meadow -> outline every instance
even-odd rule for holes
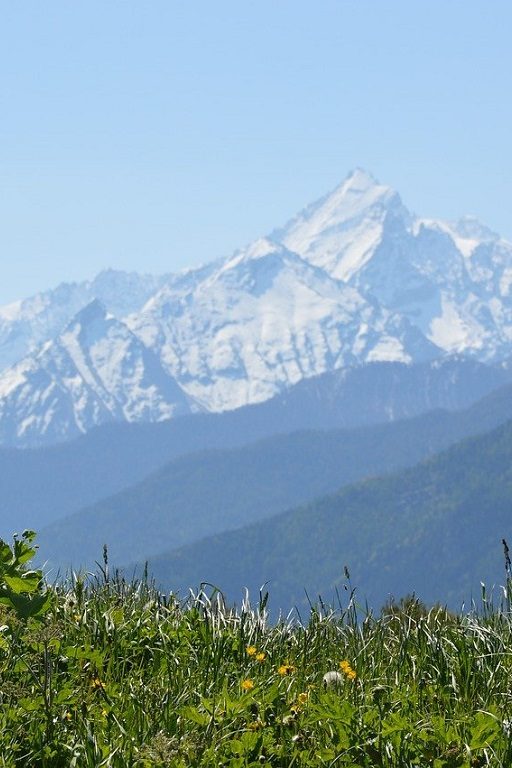
[[[208,585],[184,598],[161,594],[147,577],[132,582],[109,570],[107,554],[94,575],[73,575],[64,583],[49,585],[29,564],[35,553],[33,533],[27,532],[11,545],[0,542],[0,767],[75,768],[174,766],[178,768],[207,767],[304,766],[445,768],[512,765],[512,616],[510,600],[510,562],[507,558],[506,587],[494,604],[483,589],[479,606],[456,615],[439,606],[429,609],[413,596],[389,604],[375,614],[360,605],[348,575],[335,607],[315,601],[307,616],[290,615],[270,624],[267,615],[267,593],[261,592],[252,606],[248,598],[238,607],[226,606],[220,591]]]

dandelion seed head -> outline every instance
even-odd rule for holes
[[[330,671],[325,673],[322,680],[323,686],[327,688],[332,687],[343,684],[343,678],[342,674],[337,671]]]

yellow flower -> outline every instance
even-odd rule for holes
[[[255,657],[258,662],[262,663],[265,661],[266,655],[264,652],[260,652],[256,654],[256,657]]]
[[[92,679],[91,684],[92,688],[95,689],[101,689],[103,688],[103,684],[99,678],[97,677],[96,677]]]
[[[301,712],[304,706],[308,702],[309,695],[306,691],[298,694],[297,698],[294,704],[291,705],[290,709],[295,715]]]
[[[241,686],[243,691],[249,691],[253,689],[254,687],[254,682],[250,679],[246,679],[242,681]]]
[[[249,656],[255,656],[257,653],[257,649],[255,646],[251,645],[246,648],[246,651]]]
[[[278,674],[281,676],[285,676],[290,675],[295,671],[295,667],[291,664],[288,662],[286,662],[278,668]]]
[[[248,723],[247,726],[248,730],[252,731],[256,731],[261,729],[263,728],[265,724],[259,719],[258,719]]]
[[[344,660],[339,664],[339,665],[344,674],[351,680],[355,680],[357,676],[356,672],[353,669],[348,661]]]

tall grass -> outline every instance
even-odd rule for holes
[[[13,607],[0,606],[0,766],[70,768],[177,766],[340,766],[419,766],[512,766],[512,620],[507,592],[498,606],[484,594],[481,609],[456,616],[439,607],[428,610],[413,597],[390,606],[377,616],[358,608],[355,593],[348,588],[335,608],[313,604],[306,622],[290,618],[269,625],[264,594],[253,607],[247,598],[237,610],[226,606],[221,594],[212,588],[191,595],[184,601],[160,594],[148,580],[127,583],[119,574],[109,575],[107,562],[94,578],[73,577],[66,585],[51,588],[51,608],[39,617],[20,618]]]

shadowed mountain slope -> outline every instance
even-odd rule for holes
[[[108,545],[112,562],[119,563],[151,556],[168,548],[175,548],[202,538],[268,518],[291,507],[308,502],[356,481],[410,466],[468,435],[484,431],[512,416],[512,397],[508,387],[463,412],[434,411],[414,419],[352,430],[307,431],[277,436],[237,449],[201,452],[176,459],[137,485],[57,522],[40,532],[40,544],[46,558],[61,565],[90,566],[99,558],[104,543]]]
[[[305,605],[305,589],[314,600],[319,593],[328,601],[343,582],[343,568],[347,565],[362,602],[367,598],[375,609],[391,596],[399,597],[413,591],[426,602],[442,601],[455,608],[480,592],[480,580],[490,585],[504,582],[501,538],[512,539],[512,422],[508,423],[489,433],[463,441],[420,465],[394,475],[349,486],[338,493],[242,529],[207,538],[185,547],[149,559],[149,571],[163,588],[182,591],[206,581],[218,585],[230,599],[240,599],[242,588],[247,587],[254,593],[264,583],[268,584],[273,610]]]
[[[332,373],[301,382],[284,394],[264,403],[221,414],[200,414],[182,417],[156,424],[108,424],[64,445],[28,450],[0,449],[0,535],[7,539],[16,530],[31,526],[37,529],[137,483],[156,470],[179,456],[211,448],[234,448],[272,435],[307,429],[349,428],[412,416],[437,408],[464,408],[509,380],[511,374],[506,368],[486,366],[476,362],[455,358],[441,363],[409,366],[398,363],[380,363]],[[508,417],[504,402],[505,411],[501,421]]]

